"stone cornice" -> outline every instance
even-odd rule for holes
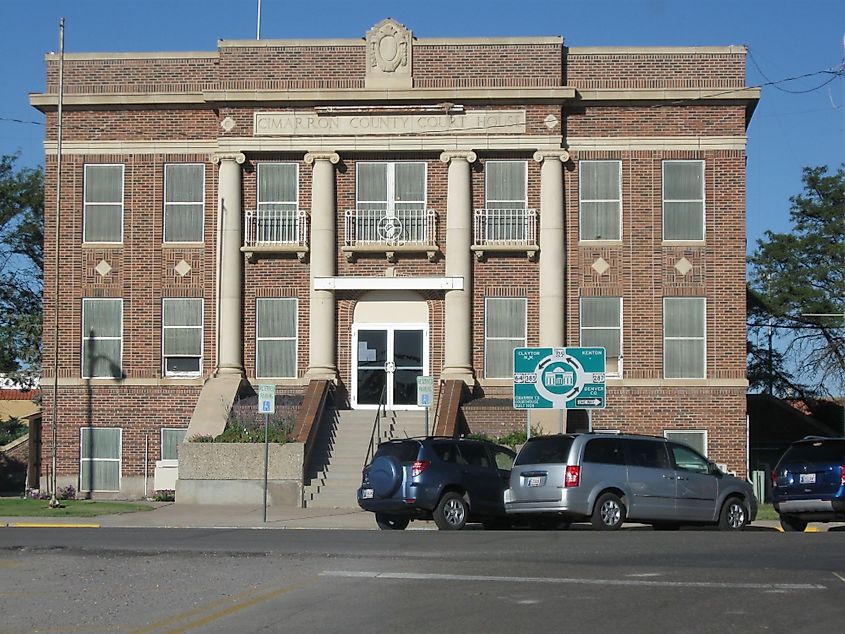
[[[219,57],[218,51],[189,51],[187,52],[101,52],[65,53],[64,56],[65,61],[121,60],[121,59],[130,60],[171,59],[215,59]],[[44,59],[47,61],[59,61],[59,54],[53,53],[46,53]]]
[[[615,88],[577,88],[577,102],[596,101],[680,101],[684,102],[694,100],[743,101],[755,101],[760,99],[761,89],[754,87],[726,87],[722,88]]]
[[[747,50],[745,46],[737,45],[727,46],[668,46],[664,47],[656,46],[602,46],[568,47],[566,53],[571,56],[576,55],[630,55],[661,54],[665,55],[678,54],[745,54]]]

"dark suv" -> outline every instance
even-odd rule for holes
[[[364,509],[375,513],[376,522],[381,529],[403,530],[412,519],[433,519],[440,530],[459,530],[469,521],[481,521],[487,529],[507,524],[503,501],[503,490],[507,488],[515,453],[508,448],[485,441],[468,439],[428,437],[393,440],[380,444],[371,463],[364,468],[362,485],[357,492],[358,504]]]
[[[845,438],[823,438],[811,437],[793,443],[783,455],[772,474],[772,496],[774,508],[779,514],[782,527],[786,531],[804,531],[810,521],[826,522],[845,520]]]

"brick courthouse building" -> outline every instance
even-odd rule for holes
[[[59,311],[59,481],[110,494],[139,495],[150,463],[169,457],[201,408],[222,407],[220,399],[242,378],[301,393],[312,378],[334,380],[337,408],[374,409],[384,385],[389,410],[415,409],[415,376],[464,381],[471,389],[462,411],[471,430],[497,434],[525,425],[525,414],[509,407],[513,346],[599,345],[608,348],[607,408],[594,412],[593,427],[660,435],[675,434],[741,474],[746,473],[745,360],[745,131],[760,92],[746,86],[743,47],[566,47],[560,37],[465,39],[415,38],[404,25],[385,19],[360,39],[221,41],[213,53],[68,53],[64,65]],[[58,56],[49,54],[46,92],[30,96],[32,104],[47,115],[46,168],[45,375],[53,368],[58,76]],[[44,466],[49,467],[53,376],[44,376]],[[557,431],[557,419],[536,418],[546,429]]]

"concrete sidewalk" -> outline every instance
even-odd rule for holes
[[[91,518],[69,517],[0,517],[0,527],[66,527],[89,528],[110,527],[143,528],[224,528],[377,530],[374,515],[358,508],[297,508],[268,506],[267,521],[263,522],[263,507],[259,505],[196,505],[169,503],[152,503],[154,510],[149,511],[97,516]],[[748,527],[753,530],[780,530],[779,522],[770,520],[757,520]],[[842,531],[844,523],[830,524],[812,524],[807,531],[824,532],[834,527]],[[410,529],[436,530],[434,522],[411,522]],[[636,524],[626,524],[626,528],[640,526]]]

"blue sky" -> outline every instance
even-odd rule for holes
[[[340,1],[262,0],[261,38],[357,38],[383,17],[394,17],[413,30],[417,37],[456,37],[561,35],[570,46],[625,45],[659,46],[744,44],[749,47],[748,84],[754,85],[841,67],[845,29],[845,0],[538,0],[457,2],[442,0],[378,0]],[[58,50],[58,18],[66,18],[65,49],[69,52],[156,51],[214,51],[218,39],[250,39],[256,36],[257,0],[0,0],[0,58],[4,61],[0,91],[0,154],[21,152],[21,165],[42,164],[43,116],[28,105],[28,93],[44,91],[44,52]],[[831,75],[818,75],[777,85],[782,89],[766,86],[748,132],[748,227],[749,249],[764,230],[788,230],[789,197],[801,191],[801,168],[806,165],[829,165],[833,169],[845,160],[845,78],[841,77],[814,91]]]

